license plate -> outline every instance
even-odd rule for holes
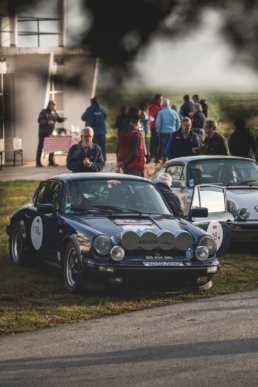
[[[163,262],[143,262],[144,266],[183,266],[185,265],[181,262],[173,262],[175,261],[170,262],[166,261],[161,261]]]

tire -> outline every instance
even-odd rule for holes
[[[80,264],[80,259],[75,245],[72,241],[68,243],[65,253],[63,265],[63,269],[64,281],[66,290],[70,293],[79,293],[82,289],[81,279],[80,272],[81,267]]]
[[[26,263],[28,258],[28,256],[25,251],[24,248],[24,239],[21,230],[20,224],[16,221],[12,226],[11,231],[9,248],[10,252],[10,259],[12,263],[18,265],[22,265]]]

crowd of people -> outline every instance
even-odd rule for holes
[[[171,104],[169,98],[163,98],[162,94],[156,94],[149,104],[143,101],[137,106],[130,107],[123,105],[120,112],[117,116],[115,124],[118,139],[116,151],[117,159],[117,168],[125,174],[144,177],[144,168],[151,160],[156,163],[179,157],[199,155],[230,155],[256,159],[257,147],[256,137],[243,118],[237,118],[234,122],[235,130],[230,136],[228,141],[218,130],[218,125],[216,121],[208,117],[208,103],[198,95],[185,95],[179,111],[177,105]],[[81,140],[69,149],[66,164],[68,169],[73,172],[99,172],[104,169],[106,158],[106,112],[96,97],[91,99],[91,104],[80,117],[86,123],[80,134]],[[50,100],[46,108],[41,111],[38,118],[39,128],[39,140],[36,157],[36,167],[43,167],[40,160],[45,137],[51,135],[55,127],[56,122],[64,122],[67,118],[58,116],[55,101]],[[180,201],[171,190],[172,178],[168,173],[160,173],[155,184],[176,217],[183,217]],[[55,166],[54,153],[49,153],[49,166]],[[198,134],[201,129],[205,134],[205,140],[201,143]],[[148,147],[147,138],[150,128],[150,142]],[[76,201],[77,207],[82,199]]]
[[[118,139],[116,151],[118,168],[126,174],[131,174],[139,176],[143,176],[145,165],[152,160],[156,163],[164,162],[168,159],[197,155],[230,155],[251,158],[255,160],[257,151],[257,142],[253,131],[247,127],[246,121],[242,118],[237,118],[234,122],[235,130],[230,136],[228,141],[218,130],[218,123],[208,116],[208,103],[197,94],[183,96],[183,102],[179,110],[176,104],[171,104],[169,98],[163,98],[163,94],[156,94],[149,103],[142,101],[136,106],[129,107],[123,104],[120,112],[117,116],[115,124]],[[104,168],[106,159],[106,112],[99,102],[97,97],[93,97],[89,106],[80,118],[85,122],[85,127],[81,132],[81,141],[70,148],[67,158],[67,168],[73,172],[89,172],[100,171]],[[39,140],[36,158],[36,166],[42,166],[40,159],[45,138],[53,132],[56,122],[64,122],[67,118],[58,116],[55,101],[51,100],[45,109],[40,112],[38,120],[39,126]],[[49,153],[49,166],[55,166],[53,154]],[[204,141],[200,142],[199,137],[200,129],[205,133]],[[149,144],[146,138],[150,129],[150,139]]]

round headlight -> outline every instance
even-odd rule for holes
[[[198,260],[203,261],[207,259],[209,255],[209,251],[207,247],[205,246],[198,246],[195,251],[195,255]]]
[[[232,200],[228,199],[227,200],[227,211],[233,215],[234,218],[237,214],[238,206],[236,202]]]
[[[101,235],[96,238],[94,242],[94,247],[98,254],[99,253],[101,255],[107,255],[109,252],[111,247],[111,243],[108,237]]]
[[[243,208],[239,209],[237,213],[240,219],[245,220],[247,220],[248,219],[250,215],[250,211],[246,208]]]
[[[111,250],[110,254],[112,259],[116,261],[120,261],[124,258],[125,252],[123,248],[119,246],[114,246]]]
[[[209,251],[209,255],[210,255],[214,254],[217,249],[217,244],[215,240],[210,236],[205,236],[201,238],[199,242],[199,246],[203,246],[207,247]]]

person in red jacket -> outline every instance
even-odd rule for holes
[[[143,176],[144,166],[144,148],[141,136],[139,129],[141,126],[141,110],[137,107],[131,107],[128,112],[128,118],[119,134],[118,142],[117,165],[122,168],[124,174],[139,176]]]
[[[164,97],[160,94],[156,94],[153,101],[150,102],[149,107],[149,112],[150,128],[151,132],[150,147],[150,157],[156,159],[157,146],[157,142],[156,121],[157,113],[161,110],[163,98]]]

